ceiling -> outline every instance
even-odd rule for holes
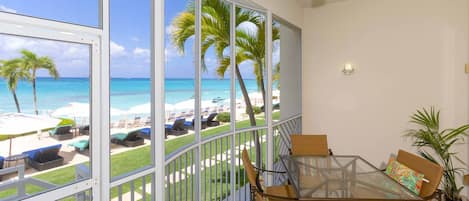
[[[297,1],[302,7],[306,8],[310,8],[319,7],[324,5],[328,3],[332,3],[337,2],[344,1],[346,0],[297,0]]]
[[[316,7],[320,6],[326,3],[327,0],[297,0],[299,4],[303,7],[307,8]]]

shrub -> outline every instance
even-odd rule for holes
[[[221,112],[223,113],[219,113],[217,116],[217,120],[221,122],[230,122],[230,113],[228,112]]]
[[[262,108],[257,106],[253,106],[253,110],[254,114],[259,114],[263,112]],[[246,108],[246,113],[248,113],[247,109]]]

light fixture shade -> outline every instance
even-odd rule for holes
[[[343,70],[341,71],[345,74],[343,75],[349,75],[353,74],[355,70],[354,66],[350,63],[346,63],[344,66]]]

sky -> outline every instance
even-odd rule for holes
[[[150,23],[151,19],[150,6],[150,0],[127,1],[121,0],[110,0],[110,27],[111,77],[136,78],[148,78],[150,74]],[[0,35],[0,59],[8,59],[20,56],[19,50],[25,48],[31,50],[41,56],[49,56],[55,61],[61,77],[89,77],[89,46],[86,45],[27,38],[12,36]],[[99,27],[98,0],[81,0],[77,1],[67,0],[0,0],[0,11],[14,13],[93,27]],[[194,78],[193,38],[186,42],[185,55],[180,55],[176,49],[172,46],[168,34],[171,30],[171,20],[185,9],[189,1],[181,0],[169,0],[165,6],[165,30],[166,78]],[[216,63],[217,61],[213,49],[209,49],[206,57],[207,71],[203,73],[203,78],[219,78],[215,73]],[[249,62],[241,66],[242,76],[247,79],[254,79],[253,70]],[[47,76],[46,72],[40,71],[38,76]],[[228,78],[228,73],[224,78]]]

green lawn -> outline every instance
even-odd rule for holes
[[[151,159],[150,146],[146,145],[136,149],[117,154],[111,156],[111,175],[112,177],[124,174],[131,171],[144,167],[151,164]],[[75,181],[75,167],[72,166],[41,174],[35,176],[33,177],[59,185],[63,185]],[[222,153],[231,148],[230,139],[228,138],[222,138],[217,140],[218,144],[216,147],[214,142],[203,145],[203,155],[204,159]],[[168,154],[173,152],[189,144],[193,143],[195,139],[195,135],[187,135],[175,139],[169,140],[165,142],[165,153]],[[214,181],[209,176],[210,175],[216,172],[224,170],[223,165],[229,165],[224,162],[220,164],[206,169],[202,171],[202,175],[205,175],[208,183],[212,182],[212,188],[219,188],[219,193],[223,188],[224,194],[226,194],[229,187],[229,185],[216,185],[221,183],[220,182]],[[203,138],[205,138],[221,134],[230,130],[230,125],[224,125],[214,128],[205,130],[201,132]],[[242,135],[241,137],[237,137],[235,141],[235,145],[242,144],[253,139]],[[0,192],[0,199],[17,193],[15,189],[11,189],[6,191]],[[237,128],[244,128],[250,126],[249,119],[235,123]],[[31,194],[44,190],[34,186],[27,186],[27,192]],[[181,166],[189,166],[185,163],[181,163],[175,165],[176,172],[184,168]],[[126,192],[130,191],[130,185],[127,184],[122,186],[122,192]],[[111,197],[116,197],[118,192],[116,188],[111,189]],[[138,179],[135,184],[136,189],[142,185],[141,179]],[[264,125],[264,119],[257,119],[257,125]],[[279,112],[275,112],[273,115],[274,119],[279,118]],[[186,161],[185,155],[182,155],[180,161]],[[211,197],[215,194],[215,189],[212,189],[212,194],[206,197]],[[186,176],[187,181],[192,181],[191,176]],[[147,177],[146,182],[151,182],[150,177]],[[178,185],[178,182],[171,185]],[[242,180],[242,184],[246,183]],[[168,171],[173,172],[173,170]]]

